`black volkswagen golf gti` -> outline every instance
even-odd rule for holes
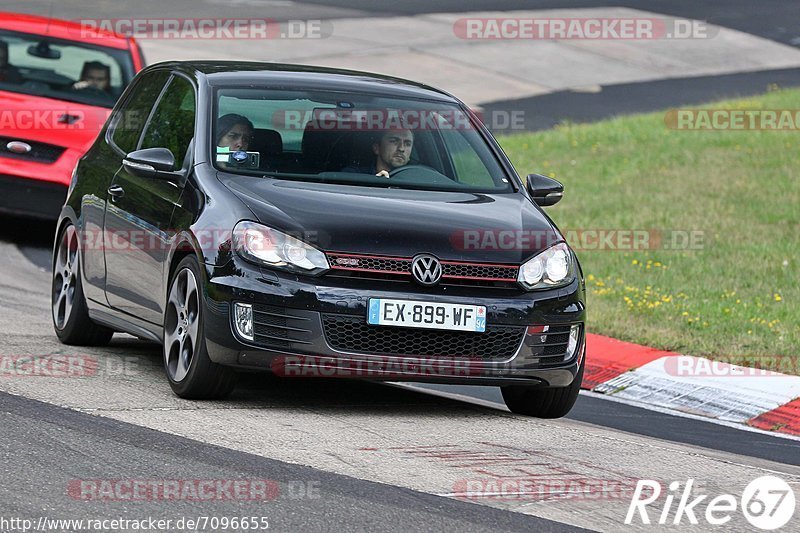
[[[66,344],[98,345],[107,343],[116,330],[161,343],[166,374],[174,393],[185,398],[221,398],[233,389],[238,369],[260,369],[284,376],[320,376],[500,386],[511,411],[541,417],[565,416],[577,398],[585,359],[585,285],[578,260],[542,207],[558,202],[564,189],[557,181],[532,173],[523,181],[477,116],[453,96],[425,85],[374,74],[291,65],[230,62],[176,62],[153,65],[140,73],[120,99],[94,145],[78,163],[58,222],[53,261],[52,311],[56,334]]]

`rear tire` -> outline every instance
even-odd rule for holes
[[[569,386],[543,389],[538,389],[533,387],[515,386],[506,386],[501,388],[502,395],[507,406],[513,413],[548,419],[564,417],[572,409],[579,393],[584,371],[585,359],[585,354],[582,363],[573,381]]]
[[[61,342],[68,345],[91,346],[107,345],[115,332],[111,329],[95,323],[90,319],[82,288],[79,246],[79,236],[73,224],[67,224],[60,233],[53,263],[51,302],[51,313],[55,332]]]
[[[199,265],[194,256],[187,256],[178,264],[170,281],[167,304],[165,310],[163,352],[165,370],[171,387],[174,393],[181,398],[199,400],[222,399],[232,391],[236,383],[236,372],[230,368],[215,363],[210,360],[206,347],[204,328],[204,310],[201,282],[202,278]]]

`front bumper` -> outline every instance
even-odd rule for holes
[[[0,212],[15,215],[22,215],[34,218],[56,221],[66,198],[67,186],[59,183],[8,175],[0,174]]]
[[[214,362],[226,365],[269,370],[284,376],[362,378],[379,380],[498,385],[520,384],[549,387],[564,387],[572,383],[585,353],[585,291],[580,278],[565,288],[537,292],[483,287],[443,287],[425,288],[410,282],[339,278],[327,276],[313,278],[260,268],[234,256],[224,267],[207,266],[205,290],[205,333],[209,356]],[[395,298],[487,306],[487,333],[468,333],[366,325],[369,298]],[[252,304],[257,329],[254,341],[243,340],[234,330],[232,314],[234,302]],[[568,359],[557,345],[564,344],[573,324],[580,328],[577,346]]]
[[[58,219],[61,209],[65,202],[73,168],[83,153],[77,150],[68,148],[54,161],[41,161],[7,157],[0,157],[0,212],[54,221]]]

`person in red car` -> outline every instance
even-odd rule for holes
[[[92,88],[109,93],[111,89],[110,80],[110,67],[99,61],[89,61],[84,64],[79,81],[74,84],[73,88],[80,89]]]
[[[9,63],[9,57],[8,44],[4,41],[0,40],[0,82],[11,83],[17,84],[22,82],[22,77],[18,69]]]

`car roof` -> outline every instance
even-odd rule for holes
[[[99,19],[88,19],[85,23],[25,14],[6,12],[0,12],[0,29],[37,35],[44,35],[56,38],[118,49],[129,49],[133,38],[120,35],[103,29]]]
[[[205,77],[211,86],[231,86],[260,85],[274,87],[377,93],[382,95],[419,98],[454,103],[459,103],[455,97],[446,92],[424,84],[380,74],[349,70],[305,65],[259,62],[227,61],[177,61],[153,65],[149,68],[169,67],[194,77]]]

